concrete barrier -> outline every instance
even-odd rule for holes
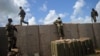
[[[8,40],[6,36],[6,32],[4,27],[0,27],[0,56],[7,56],[7,48],[8,44],[7,40]]]
[[[93,23],[93,27],[95,34],[94,32],[95,40],[96,44],[98,49],[100,49],[100,23],[95,23],[94,25]]]
[[[51,56],[51,48],[50,50],[51,44],[50,46],[51,41],[53,41],[59,39],[57,32],[56,26],[54,25],[34,25],[30,26],[16,26],[18,30],[18,34],[16,31],[15,34],[17,38],[17,45],[19,49],[20,49],[23,54],[28,54],[26,55],[31,56],[35,54],[35,53],[39,53],[40,56]],[[93,24],[64,24],[64,33],[65,37],[63,38],[68,39],[68,38],[70,39],[74,38],[76,39],[82,37],[87,37],[91,38],[94,44],[94,47],[96,44],[98,48],[100,48],[100,44],[99,46],[100,40],[100,23],[94,23],[96,24],[91,25]],[[4,27],[0,27],[0,56],[3,56],[5,52],[5,56],[6,56],[7,52],[7,43],[8,45],[7,39],[5,33],[6,35],[6,32]]]
[[[29,55],[30,56],[34,55],[34,53],[39,53],[39,33],[38,26],[27,26],[29,27],[25,26],[17,26],[18,32],[16,35],[17,35],[17,45],[19,48],[20,50],[21,48],[22,53],[25,53]]]
[[[50,50],[51,44],[50,46],[51,41],[58,39],[57,36],[57,32],[54,25],[41,25],[39,26],[40,36],[40,45],[41,49],[40,47],[41,53],[40,51],[41,55],[42,56],[51,56],[51,48]]]
[[[68,39],[70,39],[75,38],[75,39],[79,38],[79,36],[78,31],[79,33],[78,28],[78,24],[64,24],[64,33],[65,37],[63,38]]]

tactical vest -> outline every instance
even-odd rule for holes
[[[7,24],[6,27],[7,32],[6,30],[6,32],[7,36],[12,37],[10,36],[14,36],[14,27],[13,29],[14,26],[10,24]]]

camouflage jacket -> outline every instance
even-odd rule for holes
[[[92,11],[91,13],[91,17],[93,17],[98,16],[98,15],[97,11]]]
[[[17,29],[15,28],[16,27],[8,23],[5,28],[6,28],[6,35],[10,37],[10,36],[14,36],[14,31],[18,32],[17,31]]]
[[[58,27],[64,26],[63,25],[63,24],[61,20],[57,20],[53,23]]]

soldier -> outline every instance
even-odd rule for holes
[[[60,18],[59,16],[58,19],[53,23],[56,25],[58,34],[61,40],[64,36],[63,29],[63,24],[61,19]]]
[[[12,23],[12,19],[10,17],[8,20],[8,24],[6,26],[6,31],[8,39],[8,51],[11,52],[11,48],[16,48],[16,42],[17,40],[15,36],[14,35],[14,31],[16,31],[17,33],[17,31],[16,27],[11,24]]]
[[[22,7],[19,7],[20,11],[20,13],[19,13],[21,20],[20,18],[20,23],[22,26],[22,22],[28,25],[28,22],[24,21],[25,16],[26,14]]]
[[[93,7],[92,9],[91,16],[95,23],[97,21],[96,19],[96,15],[98,18],[98,13],[97,12]]]

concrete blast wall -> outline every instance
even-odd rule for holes
[[[51,47],[50,43],[51,41],[59,39],[57,34],[57,30],[55,26],[56,25],[35,25],[31,26],[16,26],[18,30],[17,34],[15,31],[15,34],[17,38],[17,45],[22,53],[23,55],[23,56],[25,55],[30,56],[34,56],[34,54],[39,53],[40,55],[41,56],[51,56],[51,50],[50,46]],[[63,27],[65,37],[63,38],[65,39],[69,38],[71,39],[75,38],[76,39],[82,37],[87,37],[92,39],[94,44],[94,46],[97,46],[95,47],[100,48],[100,44],[99,46],[100,40],[100,23],[96,23],[94,24],[64,24],[64,29]],[[6,32],[5,33],[5,29],[6,28],[2,27],[0,29],[0,56],[5,56],[6,56],[7,52],[7,38],[5,34]],[[5,55],[4,54],[5,52]]]

